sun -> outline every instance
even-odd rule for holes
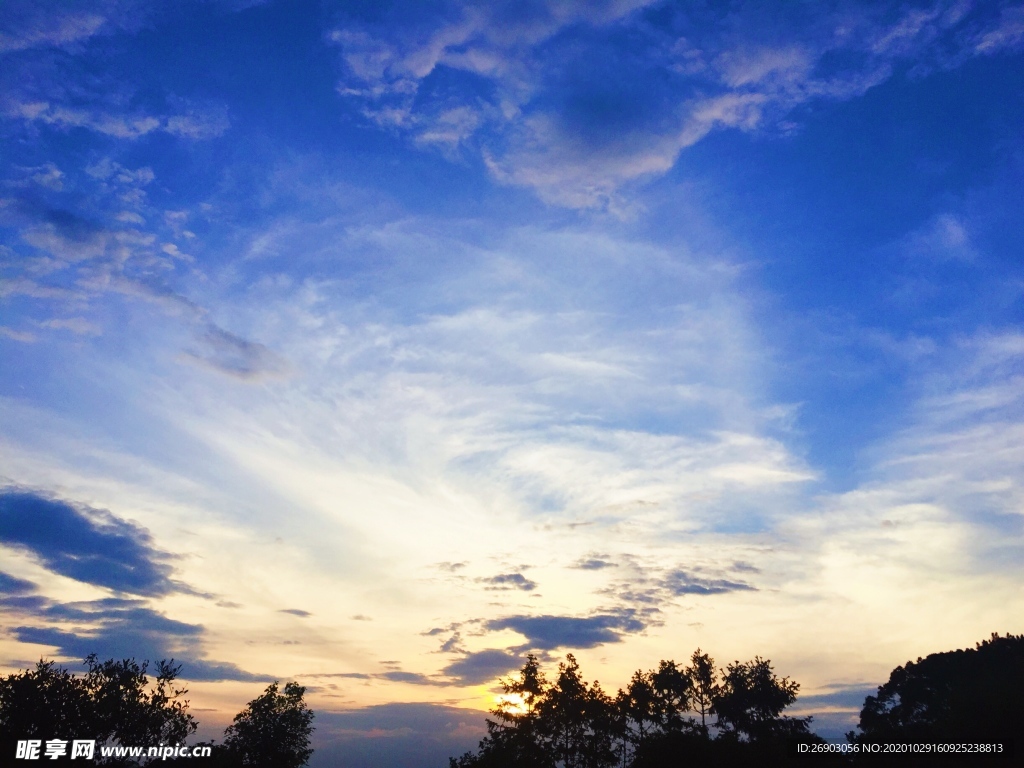
[[[496,708],[510,715],[523,715],[528,713],[529,709],[521,694],[511,693],[498,694],[495,698]]]

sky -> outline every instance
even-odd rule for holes
[[[813,714],[818,731],[836,738],[855,724],[863,698],[908,660],[1024,629],[1024,57],[1024,4],[993,1],[817,2],[590,0],[349,2],[210,0],[6,0],[0,16],[0,668],[15,672],[46,656],[77,667],[84,655],[180,660],[193,711],[211,736],[271,681],[298,679],[317,715],[315,766],[427,768],[476,745],[502,677],[535,652],[550,670],[569,652],[610,692],[662,659],[686,660],[698,646],[723,664],[760,655],[802,686],[795,712]]]

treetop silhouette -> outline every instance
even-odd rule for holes
[[[40,660],[35,668],[0,678],[0,754],[12,759],[19,740],[95,740],[94,764],[109,766],[135,766],[146,763],[146,758],[102,755],[101,746],[148,747],[162,745],[183,745],[199,725],[188,711],[187,689],[175,685],[181,668],[172,661],[157,661],[155,679],[148,676],[149,662],[138,663],[133,659],[99,661],[94,654],[84,659],[87,669],[84,675],[75,675],[51,661]],[[281,692],[278,682],[270,685],[263,694],[250,702],[227,729],[223,745],[210,745],[213,757],[201,761],[208,768],[298,768],[306,763],[313,752],[309,745],[314,714],[303,701],[304,687],[289,681]],[[181,757],[168,760],[156,758],[161,766],[195,765],[195,759]]]
[[[807,729],[811,718],[790,718],[781,714],[795,700],[798,684],[774,674],[770,662],[759,657],[747,663],[736,662],[717,673],[712,658],[698,649],[685,669],[672,660],[662,660],[654,670],[636,670],[625,690],[619,690],[614,698],[605,693],[598,682],[587,684],[572,653],[559,665],[557,678],[549,684],[531,654],[518,676],[500,681],[506,694],[487,721],[488,732],[476,752],[450,759],[450,768],[599,768],[677,765],[682,754],[694,764],[731,764],[758,753],[781,755],[787,739],[817,740]]]

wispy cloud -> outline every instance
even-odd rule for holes
[[[53,8],[45,9],[37,5],[33,12],[27,12],[27,4],[23,4],[22,14],[8,12],[5,19],[6,23],[0,32],[0,54],[13,52],[38,47],[56,46],[61,47],[84,41],[101,30],[106,22],[105,16],[90,10],[59,9]]]
[[[284,360],[263,344],[247,340],[215,326],[210,326],[200,338],[201,351],[185,353],[186,358],[202,364],[221,373],[249,381],[278,376],[288,371]]]
[[[473,146],[498,181],[530,187],[544,200],[563,206],[627,211],[618,190],[629,183],[666,173],[682,151],[715,130],[778,131],[794,107],[813,100],[847,100],[891,77],[898,66],[914,66],[917,72],[957,66],[972,56],[1016,48],[1022,39],[1019,9],[1005,8],[993,16],[962,1],[909,5],[898,12],[851,6],[790,8],[770,20],[756,2],[720,11],[709,25],[705,10],[665,9],[658,2],[605,3],[584,13],[550,1],[513,13],[497,3],[460,7],[427,18],[415,13],[397,23],[366,24],[344,20],[327,37],[340,49],[347,73],[338,91],[359,104],[364,115],[383,127],[404,132],[417,143]],[[435,86],[444,78],[464,81],[471,100],[453,101],[450,91]],[[672,15],[674,34],[649,21],[648,14]],[[583,26],[588,32],[563,46],[562,31]],[[785,24],[787,42],[776,42],[769,30]]]
[[[145,191],[156,179],[150,166],[128,167],[103,156],[74,173],[75,191],[64,189],[65,174],[52,164],[27,169],[30,178],[54,194],[46,200],[26,190],[0,208],[0,223],[10,226],[20,239],[20,249],[33,257],[4,260],[5,274],[0,280],[0,297],[26,297],[41,300],[38,306],[51,316],[35,321],[35,328],[68,331],[79,336],[102,336],[106,317],[82,316],[102,298],[115,296],[158,306],[184,324],[195,338],[178,358],[247,382],[287,374],[288,366],[284,359],[264,345],[239,336],[212,322],[208,309],[184,294],[186,278],[198,276],[194,257],[178,246],[192,241],[195,234],[185,228],[189,211],[152,211]],[[31,343],[37,336],[29,329],[7,329],[6,337]],[[93,194],[84,200],[77,191],[86,189]],[[45,183],[37,181],[41,173]]]
[[[224,109],[173,115],[124,114],[102,111],[80,109],[44,101],[27,102],[9,101],[3,105],[4,117],[35,121],[61,129],[86,128],[118,139],[137,139],[153,132],[164,132],[180,138],[200,140],[218,137],[227,131],[229,123]]]

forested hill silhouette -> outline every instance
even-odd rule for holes
[[[850,733],[847,738],[854,743],[950,741],[969,742],[1011,738],[1024,739],[1024,635],[1000,635],[993,633],[990,638],[977,644],[975,648],[932,654],[894,669],[888,681],[878,689],[877,695],[867,697],[860,718],[860,733]]]
[[[795,702],[799,684],[775,674],[770,661],[757,657],[747,663],[734,662],[719,670],[710,656],[697,649],[685,668],[673,661],[661,661],[656,669],[635,672],[627,687],[611,697],[597,682],[587,684],[573,655],[560,664],[555,680],[548,682],[532,654],[516,676],[500,681],[505,694],[487,722],[488,732],[476,752],[450,759],[449,768],[654,768],[714,766],[834,765],[871,764],[878,758],[852,754],[811,757],[794,755],[798,744],[821,745],[825,741],[810,731],[811,718],[786,717],[784,710]],[[899,759],[901,765],[996,765],[1013,761],[1013,738],[1024,738],[1024,635],[993,635],[972,649],[938,653],[893,669],[889,681],[865,701],[857,731],[846,735],[850,748],[874,744],[1002,743],[1002,754],[954,757],[952,762],[934,755]]]

